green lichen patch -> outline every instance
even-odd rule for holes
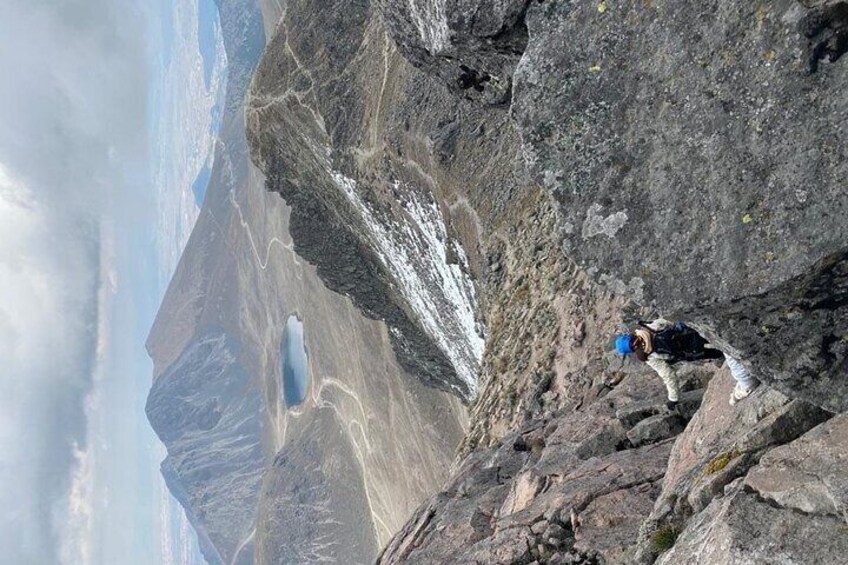
[[[739,457],[742,453],[736,447],[730,451],[720,454],[712,459],[706,466],[703,474],[707,476],[712,475],[721,471],[733,460]]]

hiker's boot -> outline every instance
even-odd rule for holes
[[[731,406],[735,405],[740,401],[748,397],[757,387],[759,383],[755,384],[749,388],[744,388],[741,384],[737,383],[734,388],[731,394],[729,402]]]

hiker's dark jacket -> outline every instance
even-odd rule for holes
[[[666,386],[669,400],[675,402],[679,400],[679,384],[674,364],[681,361],[696,361],[708,359],[719,359],[723,357],[722,353],[713,347],[701,336],[694,330],[681,324],[675,324],[661,318],[649,323],[641,324],[645,327],[634,330],[637,335],[650,330],[651,336],[652,350],[647,356],[647,364],[658,373]]]

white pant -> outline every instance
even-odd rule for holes
[[[730,356],[725,354],[726,363],[732,375],[739,385],[746,390],[751,390],[757,385],[759,381],[749,373],[745,367],[737,360]]]

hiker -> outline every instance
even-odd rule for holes
[[[615,342],[616,351],[622,355],[633,355],[638,359],[646,363],[659,374],[666,386],[668,394],[667,407],[671,410],[676,409],[679,398],[678,379],[673,365],[682,361],[697,361],[724,358],[736,383],[730,397],[730,404],[733,405],[750,395],[759,383],[736,359],[723,353],[712,345],[695,330],[681,322],[673,323],[661,318],[649,323],[642,322],[629,334],[617,335]]]

